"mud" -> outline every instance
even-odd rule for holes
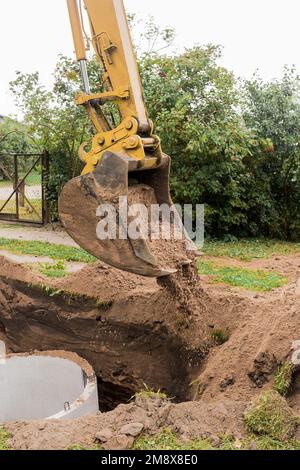
[[[77,445],[89,449],[93,448],[100,442],[95,437],[101,432],[112,437],[102,445],[107,449],[116,449],[116,439],[121,437],[120,432],[123,426],[132,423],[141,423],[143,427],[143,433],[154,435],[167,428],[172,429],[180,435],[182,440],[189,440],[199,438],[206,438],[217,444],[219,440],[218,436],[223,434],[239,436],[244,436],[242,420],[243,403],[235,403],[230,400],[225,400],[214,406],[203,403],[189,402],[177,405],[160,400],[147,399],[143,401],[139,400],[134,403],[119,406],[116,410],[94,417],[88,417],[73,421],[61,422],[43,422],[13,423],[6,426],[7,430],[13,436],[9,441],[9,445],[20,450],[45,450],[68,449]],[[133,443],[133,438],[125,439],[123,435],[121,450],[126,448]]]
[[[173,205],[168,191],[160,201],[154,187],[150,187],[146,184],[132,184],[128,187],[127,177],[118,185],[114,184],[108,192],[102,185],[109,185],[109,181],[100,177],[101,185],[96,173],[72,179],[63,189],[59,203],[60,218],[70,236],[83,248],[98,259],[118,269],[137,274],[156,278],[172,273],[179,267],[194,260],[196,248],[184,232],[179,240],[177,231],[179,216],[173,213],[168,220],[161,215],[157,220],[157,234],[152,234],[152,206],[164,203],[167,207]],[[120,197],[128,199],[121,210]],[[138,208],[143,204],[143,210]],[[73,206],[76,200],[78,205]],[[117,157],[112,155],[109,159]],[[132,213],[134,205],[136,210]],[[101,230],[102,236],[98,235]]]
[[[288,285],[268,293],[257,293],[208,284],[203,278],[200,282],[193,266],[183,266],[176,275],[157,281],[123,273],[99,263],[92,265],[56,284],[56,288],[70,287],[73,295],[61,293],[51,297],[41,288],[28,283],[37,282],[25,267],[0,264],[0,338],[5,339],[10,351],[21,352],[36,349],[63,349],[76,352],[91,363],[97,374],[100,388],[108,399],[100,404],[103,411],[111,410],[120,403],[126,403],[130,397],[146,383],[155,389],[159,388],[175,399],[166,410],[164,406],[134,404],[120,405],[114,410],[94,418],[86,418],[75,423],[47,423],[43,431],[43,423],[18,423],[9,427],[13,435],[12,445],[17,448],[65,448],[76,443],[91,447],[95,442],[95,433],[108,427],[117,430],[123,425],[132,422],[144,423],[145,433],[154,434],[167,426],[184,439],[195,437],[210,437],[214,439],[221,434],[233,434],[237,439],[246,434],[243,425],[243,412],[247,405],[264,390],[272,387],[278,364],[291,360],[292,343],[300,339],[299,254],[278,259],[258,261],[247,265],[272,268],[289,278]],[[287,398],[296,415],[300,413],[300,386],[299,371],[295,371],[293,386]],[[227,330],[230,339],[221,346],[214,345],[210,337],[215,329]],[[97,295],[93,297],[89,288],[93,280],[97,287]]]
[[[149,279],[144,279],[135,285],[134,280],[124,274],[102,266],[97,263],[68,278],[68,288],[72,287],[72,295],[63,290],[65,280],[52,286],[52,290],[44,285],[37,286],[37,279],[28,275],[27,282],[19,281],[24,271],[15,265],[15,279],[2,277],[0,284],[0,329],[10,352],[29,352],[35,350],[51,350],[62,349],[75,352],[88,361],[94,369],[99,381],[100,395],[104,397],[101,406],[101,410],[108,410],[127,400],[146,383],[151,387],[162,390],[179,401],[190,399],[194,392],[189,385],[197,374],[201,363],[208,350],[209,341],[205,319],[207,310],[201,297],[186,311],[187,299],[182,293],[190,289],[192,267],[185,267],[185,273],[181,273],[183,285],[187,286],[179,290],[174,305],[174,293],[172,289],[160,286]],[[88,290],[84,286],[92,284],[99,286],[99,296],[88,296]],[[9,276],[13,275],[13,266]]]

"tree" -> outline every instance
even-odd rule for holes
[[[243,111],[243,115],[246,125],[253,130],[258,138],[265,139],[265,152],[264,157],[255,159],[256,172],[269,182],[269,189],[272,200],[272,216],[267,224],[268,235],[287,238],[296,238],[300,236],[300,209],[299,205],[300,195],[300,100],[300,79],[295,70],[286,68],[282,79],[264,83],[258,75],[245,83],[244,92],[245,101]]]
[[[28,135],[27,129],[25,125],[9,117],[5,117],[2,121],[0,125],[0,153],[1,157],[0,162],[0,173],[3,178],[6,179],[10,178],[14,172],[14,168],[13,159],[7,156],[7,154],[20,153],[28,153],[32,150],[34,143]]]
[[[33,144],[28,136],[27,129],[25,125],[13,119],[5,116],[0,124],[0,153],[25,153],[29,151]]]
[[[179,54],[170,56],[153,54],[143,56],[140,65],[146,100],[150,115],[156,125],[156,131],[161,137],[164,150],[172,156],[172,191],[176,202],[197,204],[204,203],[206,207],[206,229],[213,237],[228,233],[247,232],[248,225],[245,180],[249,179],[242,159],[248,155],[253,145],[253,138],[244,127],[237,111],[239,96],[233,74],[217,64],[222,51],[220,47],[209,45],[204,47],[196,47]]]
[[[76,93],[82,88],[78,65],[76,61],[60,55],[55,69],[53,86],[51,90],[47,90],[40,82],[39,73],[25,74],[18,72],[15,80],[11,82],[10,87],[19,108],[23,113],[28,132],[35,138],[40,150],[47,150],[50,156],[49,201],[52,218],[57,218],[57,202],[59,193],[65,182],[79,174],[82,166],[78,156],[79,146],[85,141],[90,142],[93,132],[85,111],[82,107],[76,106],[74,98]],[[172,42],[173,32],[171,28],[160,29],[149,19],[142,38],[150,43],[153,50],[158,43],[160,47],[164,47]],[[103,74],[100,63],[95,57],[91,56],[88,65],[89,78],[92,92],[104,91],[101,86]],[[107,103],[104,109],[114,122],[118,123],[119,116],[115,106],[111,103]],[[137,20],[132,14],[129,21],[133,22]]]
[[[40,151],[48,150],[50,157],[49,193],[49,202],[53,218],[57,218],[57,200],[60,191],[65,182],[79,174],[81,165],[78,155],[78,149],[81,143],[90,138],[90,124],[83,109],[77,106],[74,101],[75,90],[79,90],[79,81],[78,66],[74,61],[61,56],[54,72],[54,82],[52,90],[48,91],[40,82],[38,73],[28,74],[17,73],[17,77],[10,85],[18,105],[24,114],[24,120],[29,132],[35,139]]]
[[[178,203],[206,204],[206,231],[212,236],[256,236],[261,235],[294,238],[300,235],[299,186],[299,143],[300,127],[299,80],[294,71],[286,70],[283,79],[267,83],[256,77],[239,88],[232,73],[219,65],[222,49],[218,46],[212,45],[193,47],[178,54],[171,51],[175,31],[171,28],[161,29],[150,19],[144,23],[144,30],[137,47],[138,61],[147,105],[150,117],[155,123],[156,133],[161,137],[163,150],[172,157],[171,187],[174,200]],[[40,83],[38,74],[25,75],[19,72],[11,88],[25,116],[25,122],[41,149],[47,149],[51,155],[50,194],[53,215],[57,216],[57,200],[60,189],[67,180],[79,174],[81,166],[78,156],[78,148],[83,141],[91,141],[91,126],[84,109],[75,105],[74,95],[81,87],[78,66],[75,61],[61,56],[55,70],[53,87],[49,92]],[[93,58],[89,63],[89,73],[92,92],[102,91],[102,71],[97,59]],[[109,102],[104,110],[117,122],[119,117],[115,107]],[[131,25],[138,20],[134,17],[130,17]]]

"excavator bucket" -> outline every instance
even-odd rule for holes
[[[169,188],[170,158],[164,154],[162,165],[156,169],[137,171],[137,162],[120,154],[105,152],[95,171],[73,179],[66,184],[62,191],[59,201],[59,211],[61,220],[67,232],[82,248],[103,262],[114,267],[130,272],[149,277],[160,277],[169,275],[177,271],[178,263],[185,264],[191,263],[191,254],[196,248],[185,232],[181,241],[176,241],[160,237],[156,240],[144,236],[132,237],[127,227],[133,219],[128,210],[134,204],[143,204],[148,210],[148,215],[153,204],[172,206]],[[99,225],[105,218],[105,223],[115,222],[115,227],[111,225],[108,237],[99,236]],[[125,211],[120,208],[120,201],[127,201],[127,206]],[[148,226],[150,218],[144,221],[144,228]],[[111,219],[114,214],[115,220]]]

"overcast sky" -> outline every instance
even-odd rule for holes
[[[280,76],[284,64],[295,65],[300,73],[300,0],[188,0],[184,1],[168,0],[124,0],[127,10],[146,16],[152,14],[159,24],[174,26],[177,32],[176,45],[180,47],[209,43],[220,44],[225,48],[222,63],[241,77],[250,77],[258,67],[262,76],[267,79]],[[73,48],[65,0],[0,0],[1,11],[0,22],[0,49],[1,53],[0,88],[0,114],[14,113],[13,97],[8,93],[8,82],[14,78],[16,69],[25,72],[39,71],[43,82],[48,85],[51,83],[51,75],[59,53],[71,55]]]

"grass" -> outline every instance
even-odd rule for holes
[[[4,428],[0,427],[0,451],[10,450],[9,449],[8,444],[8,440],[10,436],[9,435],[5,430]]]
[[[9,187],[12,188],[13,186],[13,182],[8,180],[1,180],[0,183],[0,190],[1,188],[5,188]]]
[[[256,445],[258,450],[263,451],[282,451],[286,450],[290,451],[295,450],[300,450],[300,442],[295,440],[288,440],[284,442],[265,436],[261,437],[259,437],[254,439],[254,441]]]
[[[59,289],[54,288],[47,285],[41,284],[31,283],[27,286],[38,289],[50,297],[60,297],[69,302],[92,302],[96,300],[92,297],[86,296],[88,295],[79,294],[65,290]]]
[[[24,207],[19,206],[19,218],[27,221],[38,222],[42,219],[42,203],[41,199],[29,199],[31,204],[37,212],[37,215],[26,202]],[[16,206],[15,197],[13,197],[8,203],[5,207],[1,213],[2,215],[9,214],[16,214]],[[5,201],[0,200],[0,209],[4,205]]]
[[[221,437],[220,450],[230,451],[245,450],[253,449],[253,444],[255,445],[255,449],[259,451],[273,451],[296,450],[300,450],[300,442],[292,439],[282,442],[284,441],[277,440],[267,436],[259,436],[251,435],[246,439],[237,442],[232,436],[225,436],[227,435]]]
[[[27,186],[37,186],[41,184],[42,180],[41,169],[40,171],[36,170],[32,170],[25,180]],[[25,178],[23,177],[27,174],[26,173],[20,175],[20,178]]]
[[[32,170],[25,180],[26,184],[26,186],[37,186],[41,184],[42,178],[41,171]],[[14,183],[14,181],[10,180],[1,180],[0,183],[0,188],[13,187]],[[26,174],[27,173],[21,173],[20,175],[19,173],[19,178],[23,179]]]
[[[229,339],[229,335],[226,331],[219,329],[215,329],[217,330],[213,330],[211,334],[212,339],[215,344],[215,345],[220,346],[226,343]]]
[[[176,434],[169,429],[165,429],[160,433],[154,436],[141,436],[134,442],[133,450],[203,450],[212,450],[214,449],[208,440],[202,439],[196,439],[189,442],[184,442],[180,441]]]
[[[54,264],[48,263],[39,263],[38,270],[41,273],[45,276],[49,278],[53,278],[56,279],[66,277],[68,274],[66,270],[66,266],[64,261],[61,260]]]
[[[156,391],[155,391],[146,384],[144,384],[144,388],[141,390],[135,393],[131,399],[131,400],[135,399],[140,398],[144,400],[148,400],[150,398],[159,398],[162,400],[169,400],[169,399],[168,395],[160,390]]]
[[[199,274],[204,275],[210,275],[214,277],[211,280],[212,283],[223,283],[234,287],[238,287],[250,290],[259,291],[270,291],[284,285],[289,281],[287,279],[276,272],[271,272],[260,270],[252,270],[244,268],[228,266],[220,266],[215,263],[201,260],[198,265]]]
[[[274,255],[288,255],[296,252],[300,252],[300,243],[287,242],[283,241],[258,239],[245,239],[234,242],[210,241],[206,241],[202,250],[206,255],[216,257],[226,257],[239,259],[243,261],[250,261],[256,259],[270,258]]]
[[[294,415],[292,410],[288,405],[285,399],[282,397],[274,390],[270,390],[261,394],[258,398],[245,412],[244,421],[247,431],[255,435],[267,437],[277,441],[283,442],[288,441],[292,438],[296,429],[299,424],[299,419]]]
[[[288,362],[284,363],[279,366],[274,378],[274,390],[278,392],[281,396],[285,397],[288,393],[290,389],[292,384],[293,374],[293,365],[291,362]]]
[[[62,260],[68,262],[73,262],[92,263],[96,261],[94,257],[90,255],[82,249],[74,247],[52,244],[48,242],[35,241],[13,240],[4,238],[0,238],[0,250],[6,250],[18,254],[37,256],[46,256],[56,260]]]
[[[161,390],[155,391],[152,389],[146,384],[144,384],[144,388],[141,390],[135,393],[135,394],[132,398],[132,399],[141,398],[141,399],[158,398],[163,400],[167,400],[169,399],[167,395],[163,392]]]
[[[300,442],[295,440],[290,439],[284,442],[267,436],[258,436],[252,435],[248,438],[240,441],[236,441],[234,437],[225,435],[220,437],[219,449],[215,448],[208,439],[194,439],[187,442],[182,442],[173,431],[169,429],[166,429],[156,435],[152,436],[141,435],[134,443],[133,450],[143,450],[147,451],[156,450],[188,450],[209,451],[213,450],[232,451],[245,450],[249,449],[251,443],[255,444],[255,448],[262,451],[273,450],[300,450]]]

